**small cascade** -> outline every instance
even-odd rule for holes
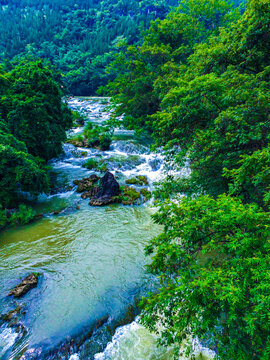
[[[11,350],[17,339],[18,339],[19,335],[15,330],[10,327],[9,327],[6,325],[2,325],[0,328],[0,359],[2,359],[7,352]]]
[[[20,323],[16,323],[14,320],[13,323],[4,322],[0,327],[0,359],[5,360],[18,358],[18,354],[24,349],[27,343],[27,331],[25,327]]]
[[[139,320],[138,318],[130,324],[118,328],[115,333],[111,341],[103,352],[95,355],[94,360],[161,360],[171,360],[173,357],[174,351],[173,347],[168,348],[158,345],[158,337],[139,324]],[[195,339],[192,344],[192,351],[191,355],[187,357],[181,354],[185,350],[180,348],[180,354],[178,360],[213,360],[215,356],[214,352],[204,347]],[[78,360],[80,359],[79,354],[76,354]]]

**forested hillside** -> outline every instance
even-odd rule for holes
[[[154,216],[156,222],[164,226],[164,233],[152,240],[147,249],[147,254],[151,254],[152,260],[149,270],[160,277],[160,291],[144,299],[143,323],[151,329],[162,333],[162,343],[168,345],[173,343],[180,344],[196,336],[215,351],[220,359],[262,359],[270,359],[270,322],[268,309],[270,305],[269,258],[269,245],[270,225],[269,216],[270,184],[270,77],[270,2],[266,0],[250,0],[244,13],[230,8],[229,2],[217,0],[183,0],[181,5],[164,19],[155,21],[147,32],[141,46],[127,46],[119,53],[110,69],[118,77],[104,89],[112,95],[117,108],[116,115],[125,114],[123,123],[131,129],[151,132],[157,146],[165,147],[170,165],[181,167],[188,162],[192,174],[185,178],[170,175],[157,189],[156,194],[160,209]]]
[[[269,211],[270,199],[270,0],[233,1],[225,0],[180,0],[175,8],[169,9],[177,1],[164,1],[72,0],[2,0],[0,14],[0,52],[3,63],[0,72],[0,227],[10,223],[26,223],[34,217],[32,210],[21,204],[24,192],[36,195],[49,190],[50,182],[46,161],[61,153],[66,130],[72,126],[72,113],[62,101],[62,94],[57,67],[66,75],[65,83],[70,94],[92,95],[100,85],[99,93],[111,96],[111,106],[114,111],[104,129],[105,146],[100,149],[108,150],[112,139],[106,139],[108,128],[121,125],[153,138],[152,148],[165,156],[166,178],[156,185],[154,193],[158,209],[153,216],[156,223],[162,226],[162,232],[147,243],[146,252],[151,258],[148,271],[158,277],[160,288],[144,297],[141,303],[142,313],[140,321],[152,331],[159,334],[161,343],[175,350],[176,360],[185,350],[190,356],[194,338],[216,353],[216,360],[270,360],[270,282],[269,249],[270,223]],[[77,146],[96,147],[101,129],[89,123],[82,133],[69,140]],[[89,170],[98,169],[98,162],[91,157],[86,164]],[[115,258],[111,257],[112,242],[110,237],[107,259],[119,259],[119,249]],[[144,236],[139,231],[140,224],[136,230],[132,243]],[[79,277],[87,279],[89,258],[84,273],[79,269]],[[85,237],[89,240],[91,231],[96,235],[97,230],[86,227]],[[117,206],[98,218],[107,220]],[[126,180],[126,184],[135,184],[139,177],[136,171],[136,178]],[[117,232],[126,234],[130,221],[124,220],[125,229]],[[46,60],[36,60],[35,56],[49,59],[55,67],[51,67]],[[135,256],[127,261],[136,263],[138,252],[136,247]],[[65,227],[76,225],[74,220],[65,222]],[[104,255],[96,268],[104,268]],[[179,171],[187,168],[186,176],[179,176]],[[80,221],[77,233],[81,233],[84,225]],[[87,215],[86,226],[94,211]],[[125,272],[121,259],[121,275]],[[70,243],[61,237],[60,243]],[[134,139],[127,146],[134,147]],[[99,122],[102,113],[96,113]],[[139,161],[133,155],[131,162]],[[75,231],[71,235],[73,241],[76,236]],[[76,250],[74,245],[68,256]],[[92,287],[93,276],[87,290]],[[93,190],[91,182],[87,191]],[[99,161],[105,160],[98,153]],[[54,229],[51,238],[57,235]]]
[[[177,4],[178,0],[158,0],[154,1],[144,0],[140,1],[134,0],[108,0],[102,1],[90,0],[0,0],[0,60],[10,59],[28,54],[43,58],[49,59],[65,76],[67,91],[75,95],[85,95],[94,94],[98,86],[105,84],[109,79],[104,70],[112,58],[111,52],[118,52],[118,43],[125,41],[130,44],[139,40],[140,28],[147,28],[152,20],[158,17],[164,18],[170,7]]]
[[[56,76],[52,70],[40,60],[30,61],[25,60],[10,69],[0,68],[0,229],[9,222],[15,223],[26,223],[34,217],[33,211],[22,204],[24,198],[21,192],[27,192],[34,196],[49,191],[50,183],[46,161],[62,153],[62,145],[66,137],[66,130],[72,126],[72,113],[62,101],[62,93],[56,80]],[[12,212],[5,210],[13,208]],[[20,209],[14,212],[15,207]]]

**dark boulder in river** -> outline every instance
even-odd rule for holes
[[[89,204],[93,206],[100,206],[108,204],[112,202],[114,197],[119,195],[120,189],[119,183],[115,180],[114,175],[108,171],[107,171],[103,178],[101,180],[101,184],[98,191],[96,195],[92,197]]]
[[[120,188],[119,184],[115,179],[113,174],[108,171],[107,171],[103,178],[101,180],[101,186],[100,190],[97,195],[97,197],[105,197],[103,196],[111,197],[116,196],[119,194],[119,190]]]
[[[38,283],[38,275],[34,273],[32,273],[27,276],[27,277],[23,279],[21,283],[16,286],[12,289],[10,290],[9,295],[10,296],[12,295],[17,298],[20,297],[24,295],[32,289],[36,287]]]

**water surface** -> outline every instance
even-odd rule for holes
[[[64,344],[86,332],[92,324],[98,324],[101,319],[106,319],[103,328],[94,333],[95,342],[84,339],[85,343],[78,348],[69,349],[70,359],[121,360],[168,360],[172,358],[171,349],[157,347],[157,336],[150,333],[135,321],[118,328],[112,338],[106,329],[106,324],[111,324],[112,320],[125,313],[128,306],[153,286],[154,280],[145,270],[145,264],[149,261],[144,254],[144,247],[152,237],[160,233],[161,228],[154,224],[151,217],[154,211],[150,202],[145,204],[132,206],[114,205],[103,207],[92,207],[76,193],[73,180],[88,176],[94,172],[81,167],[88,158],[103,159],[109,161],[110,169],[123,184],[126,179],[136,175],[146,175],[149,182],[148,188],[152,189],[154,182],[162,178],[165,172],[162,155],[150,153],[148,141],[135,139],[133,133],[119,128],[116,133],[110,151],[102,152],[96,149],[77,149],[69,144],[64,144],[64,152],[58,159],[54,159],[51,163],[55,172],[55,194],[50,196],[42,195],[35,206],[37,211],[45,214],[44,218],[26,226],[4,231],[0,234],[0,313],[4,314],[20,305],[22,309],[18,320],[23,326],[24,331],[18,331],[16,326],[11,327],[5,322],[0,323],[0,359],[49,359],[48,349],[59,349],[59,343]],[[78,110],[94,123],[101,124],[110,117],[110,112],[106,110],[105,100],[96,99],[82,99],[74,98],[69,101],[69,106],[73,109]],[[8,291],[30,272],[38,272],[42,274],[37,288],[32,290],[19,301],[8,297]],[[127,161],[120,165],[110,160],[115,156],[123,158],[133,156],[134,163]],[[69,136],[81,133],[84,129],[79,127],[69,132]],[[66,359],[67,353],[59,353],[51,359]]]

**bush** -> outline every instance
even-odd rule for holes
[[[101,172],[105,172],[109,169],[108,168],[107,162],[106,164],[103,160],[99,162],[98,170]]]
[[[67,142],[75,146],[79,147],[83,147],[84,145],[84,136],[82,135],[76,135],[72,137],[67,140]]]
[[[269,214],[254,204],[244,205],[239,198],[221,195],[216,199],[205,195],[197,198],[185,197],[178,203],[165,203],[154,217],[157,223],[164,226],[164,232],[151,241],[146,253],[152,255],[151,271],[160,277],[160,291],[145,299],[145,308],[142,319],[153,330],[163,324],[162,335],[166,343],[181,342],[183,338],[197,336],[201,339],[211,338],[213,347],[218,349],[220,359],[268,359],[269,329],[269,317],[266,312],[269,307],[269,290],[270,286],[269,271]],[[164,312],[167,320],[162,319]]]
[[[86,118],[77,111],[72,110],[71,112],[72,114],[72,120],[74,125],[78,125],[83,126],[85,122]]]
[[[112,142],[112,138],[110,132],[106,128],[96,125],[94,125],[90,122],[88,122],[85,128],[84,132],[84,136],[88,145],[88,146],[93,147],[99,148],[99,149],[104,151],[109,149]]]
[[[106,133],[100,137],[100,146],[99,144],[100,149],[104,151],[109,150],[110,146],[112,142],[112,140],[111,136],[107,133]]]
[[[98,161],[93,158],[89,158],[82,166],[90,170],[95,169],[98,171],[102,172],[106,172],[108,169],[107,163],[103,160]]]
[[[23,225],[27,224],[32,221],[35,217],[36,213],[35,212],[32,208],[27,206],[23,204],[20,204],[18,210],[17,210],[11,215],[10,222],[13,225]]]
[[[95,169],[98,167],[98,163],[95,159],[91,158],[87,160],[83,165],[83,167],[84,167],[90,170]]]
[[[11,134],[5,133],[0,131],[0,204],[4,207],[16,207],[21,197],[21,191],[28,192],[32,195],[36,195],[43,192],[47,192],[49,188],[49,180],[46,168],[41,160],[30,155],[27,151],[25,144],[19,141],[13,136]]]
[[[147,201],[150,200],[151,196],[151,192],[148,190],[144,188],[140,190],[140,193]]]
[[[132,184],[141,186],[144,185],[148,185],[148,181],[146,176],[138,175],[140,176],[137,176],[133,178],[128,179],[126,180],[126,184]]]
[[[0,206],[0,229],[4,227],[6,225],[7,221],[6,210],[3,210],[1,204]]]

